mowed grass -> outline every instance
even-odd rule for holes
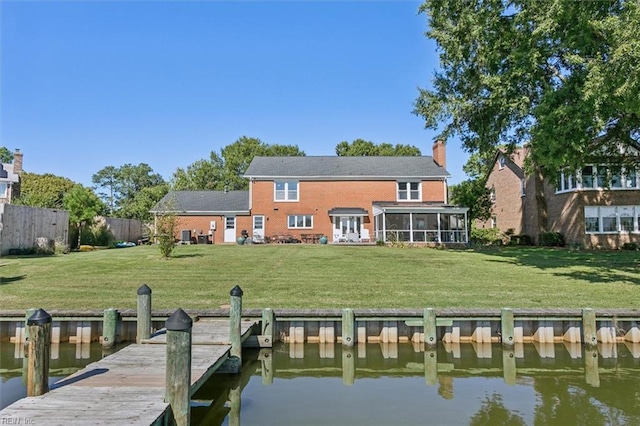
[[[238,284],[244,291],[243,306],[249,308],[423,308],[485,308],[489,307],[536,308],[640,308],[640,260],[637,252],[617,251],[573,251],[558,249],[510,247],[482,250],[443,250],[424,248],[365,247],[322,245],[195,245],[176,247],[172,259],[162,259],[156,245],[76,253],[48,257],[0,258],[0,309],[23,309],[34,307],[49,309],[75,309],[136,308],[137,288],[145,283],[153,290],[153,309],[216,309],[229,302],[229,290]]]

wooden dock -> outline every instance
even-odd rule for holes
[[[132,344],[88,366],[72,375],[54,384],[51,391],[41,396],[24,398],[0,411],[0,417],[6,424],[59,425],[163,425],[170,404],[164,402],[166,365],[166,335],[161,331],[139,344]],[[197,391],[229,357],[231,348],[229,333],[230,325],[229,320],[201,320],[193,323],[192,336],[191,395]],[[243,340],[249,337],[256,321],[241,321],[241,333]]]

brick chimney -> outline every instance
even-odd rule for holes
[[[13,172],[16,174],[21,174],[23,165],[23,155],[20,151],[19,149],[15,149],[13,162]]]
[[[433,158],[436,163],[443,168],[446,168],[446,152],[445,145],[444,141],[440,140],[436,140],[433,146]]]

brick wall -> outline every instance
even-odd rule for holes
[[[333,228],[332,219],[327,212],[331,209],[337,207],[354,207],[365,208],[368,212],[368,216],[364,217],[363,226],[373,233],[373,221],[372,202],[377,201],[395,201],[397,197],[396,181],[299,181],[299,202],[274,202],[274,185],[272,181],[254,181],[251,185],[252,198],[251,215],[265,215],[265,235],[290,234],[299,238],[301,233],[321,233],[329,236],[333,236]],[[445,192],[445,185],[443,181],[424,181],[422,185],[422,196],[424,201],[444,202]],[[313,229],[288,229],[288,215],[313,215]]]
[[[523,175],[522,171],[512,163],[508,161],[501,169],[497,160],[487,180],[486,186],[495,190],[495,201],[492,207],[492,215],[496,218],[497,228],[504,232],[510,229],[514,230],[515,234],[519,234],[523,233],[524,227],[523,216],[525,201],[521,193],[521,179]],[[476,225],[481,228],[487,228],[491,227],[491,221],[482,222],[480,220]]]

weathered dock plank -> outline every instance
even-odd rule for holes
[[[13,420],[36,425],[151,425],[163,416],[169,405],[164,402],[165,390],[166,358],[166,335],[159,334],[145,341],[153,344],[142,343],[129,345],[109,356],[88,365],[83,369],[55,383],[50,392],[41,396],[24,398],[0,411],[0,418]],[[201,386],[229,356],[231,348],[229,342],[229,320],[211,320],[194,323],[193,331],[191,373],[191,395]],[[244,337],[248,336],[255,322],[243,320],[241,332]]]

